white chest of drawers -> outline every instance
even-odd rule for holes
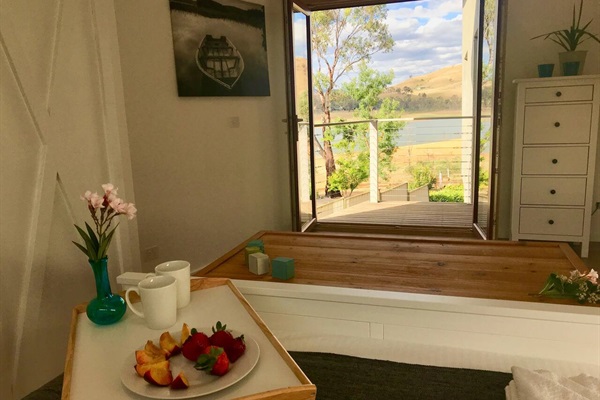
[[[516,80],[517,87],[512,198],[511,239],[578,242],[582,244],[581,257],[587,257],[589,250],[589,242],[595,182],[594,180],[599,129],[600,99],[600,75]]]

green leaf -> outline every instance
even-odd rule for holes
[[[95,248],[98,248],[99,245],[98,240],[95,233],[88,223],[86,221],[85,225],[89,236]]]
[[[580,3],[579,11],[577,16],[576,6],[574,4],[572,15],[572,22],[569,29],[559,30],[533,37],[530,39],[544,38],[544,40],[549,39],[562,47],[567,51],[575,51],[582,42],[590,38],[600,43],[600,39],[592,33],[586,31],[593,20],[591,20],[581,28],[581,23],[583,4],[583,0]]]
[[[582,15],[583,4],[583,0],[581,0],[580,5],[579,14],[576,27],[579,27]],[[575,20],[575,6],[574,4],[573,11],[573,23]]]
[[[88,253],[87,249],[78,243],[74,241],[71,241],[89,258],[90,258]]]
[[[98,259],[105,257],[109,247],[111,241],[115,231],[118,226],[118,224],[105,236],[101,237],[100,243],[100,247],[98,250]]]
[[[79,233],[80,235],[83,239],[86,245],[88,257],[91,259],[94,259],[94,257],[97,252],[97,248],[94,247],[92,241],[88,235],[81,228],[76,225],[74,225]]]

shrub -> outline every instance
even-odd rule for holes
[[[421,161],[416,164],[408,167],[407,170],[411,174],[413,179],[409,184],[409,189],[413,189],[421,187],[427,185],[430,190],[432,188],[436,181],[434,174],[430,165]]]
[[[449,185],[440,190],[432,191],[429,192],[429,200],[432,202],[456,202],[460,203],[464,202],[464,187],[461,185]]]

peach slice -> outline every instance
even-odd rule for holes
[[[168,358],[179,353],[181,349],[179,345],[172,336],[169,332],[163,332],[160,337],[159,342],[161,349],[166,352]]]
[[[191,332],[188,325],[185,323],[183,323],[181,335],[181,344],[182,346],[191,335]]]
[[[167,353],[162,349],[157,346],[150,340],[148,340],[144,348],[145,351],[149,353],[157,356],[162,355],[166,355]]]
[[[162,362],[151,364],[149,369],[145,372],[143,377],[145,381],[149,382],[151,384],[159,386],[167,386],[171,384],[173,380],[172,374],[169,367],[170,365],[169,361]]]
[[[165,354],[157,354],[151,353],[144,349],[145,350],[139,350],[135,351],[136,363],[139,364],[151,364],[166,360],[166,358]]]
[[[169,361],[163,359],[163,360],[156,363],[137,364],[135,365],[135,369],[137,373],[140,377],[144,377],[144,374],[154,365],[164,363]]]
[[[189,383],[182,370],[175,378],[170,385],[171,389],[186,389],[189,387]]]

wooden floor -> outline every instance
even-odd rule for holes
[[[588,269],[592,268],[596,270],[596,271],[600,271],[600,242],[591,242],[588,257],[583,259],[584,264],[588,267]],[[580,254],[581,244],[574,244],[571,245],[577,254]]]
[[[447,227],[460,228],[471,228],[473,219],[472,214],[473,207],[471,204],[434,202],[400,201],[385,201],[377,203],[364,202],[323,217],[317,216],[318,221],[328,223],[369,224],[415,226]]]
[[[571,304],[578,304],[572,301],[541,298],[536,296],[551,272],[567,274],[573,269],[586,270],[586,266],[569,245],[564,243],[491,241],[455,239],[392,237],[385,235],[360,235],[278,232],[260,232],[247,240],[261,238],[264,242],[265,252],[272,259],[276,257],[289,257],[295,260],[295,277],[285,282],[304,284],[441,295],[490,299]],[[246,240],[237,247],[196,274],[202,276],[281,282],[269,275],[258,276],[250,273],[245,263],[244,251]]]

